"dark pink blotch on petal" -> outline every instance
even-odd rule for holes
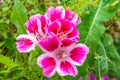
[[[54,59],[54,58],[48,56],[47,58],[47,56],[45,57],[44,58],[40,60],[38,58],[38,66],[39,64],[42,69],[43,67],[43,75],[47,77],[50,77],[54,74],[52,72],[54,71],[56,64],[55,60]]]
[[[70,51],[70,58],[74,61],[80,64],[81,66],[83,64],[89,51],[88,47],[85,45],[80,45],[74,48]]]
[[[46,13],[47,17],[52,21],[50,22],[57,20],[55,19],[59,19],[62,18],[63,10],[62,12],[62,8],[63,7],[59,6],[55,8],[52,6],[49,8],[48,9]]]
[[[61,32],[71,33],[73,31],[73,27],[76,26],[69,21],[64,19],[60,19],[59,21],[61,22]]]
[[[48,32],[53,32],[51,33],[57,34],[61,29],[61,23],[58,21],[53,22],[50,26],[49,25]]]
[[[27,39],[20,39],[17,43],[16,41],[17,48],[19,52],[28,52],[28,49],[32,46],[33,42],[31,40]]]
[[[26,25],[29,32],[30,33],[34,33],[35,34],[38,30],[37,20],[38,16],[41,16],[38,14],[36,15],[34,15],[30,17],[30,19],[24,24]]]
[[[62,45],[60,46],[64,47],[69,46],[74,43],[76,42],[68,38],[62,40]]]
[[[74,30],[70,33],[68,35],[69,39],[71,37],[75,37],[79,36],[79,32],[77,28],[74,26],[73,29]]]
[[[79,41],[79,32],[75,26],[74,24],[69,21],[61,19],[60,21],[61,23],[61,31],[59,32],[64,32],[64,36],[65,35],[67,36],[61,39],[63,40],[66,39],[66,38],[70,40],[72,41],[70,42],[75,42]]]
[[[40,41],[39,43],[41,47],[43,50],[44,51],[53,51],[58,48],[58,47],[60,44],[58,39],[54,36],[50,37],[48,39]]]
[[[75,69],[69,62],[65,61],[63,61],[62,63],[61,61],[60,68],[64,75],[68,75],[75,76],[77,75],[77,71]],[[62,73],[61,72],[61,74],[62,74]]]
[[[40,17],[41,23],[41,28],[43,33],[45,33],[45,32],[47,28],[47,24],[48,24],[47,20],[45,16],[41,15]]]
[[[38,32],[39,31],[39,26],[42,32],[45,33],[45,30],[44,31],[45,28],[47,23],[47,21],[44,15],[37,14],[30,17],[30,19],[25,24],[27,26],[27,29],[29,33],[33,33],[33,34],[36,34],[36,32]],[[39,20],[39,23],[38,23],[38,20]],[[38,25],[39,24],[39,25]]]

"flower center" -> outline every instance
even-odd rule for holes
[[[72,16],[72,15],[70,15],[69,17],[71,20]]]
[[[66,36],[68,35],[64,32],[61,32],[57,34],[58,38],[61,39],[68,37]]]
[[[57,58],[59,59],[67,57],[66,52],[61,50],[59,50],[56,54]]]
[[[39,41],[45,39],[49,38],[48,37],[48,34],[47,33],[42,35],[38,32],[36,32],[35,36],[38,42]]]
[[[42,36],[37,32],[35,36],[38,41],[42,39]]]

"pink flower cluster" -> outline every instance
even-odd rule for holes
[[[89,77],[88,75],[88,80],[97,80],[97,79],[93,72],[90,72]],[[110,78],[107,76],[103,76],[102,75],[101,80],[119,80],[115,78]],[[83,80],[82,76],[81,78],[80,76],[79,80]]]
[[[76,44],[76,42],[78,42],[80,38],[79,37],[79,31],[78,31],[76,26],[80,23],[80,19],[78,19],[78,15],[74,12],[73,12],[68,9],[64,10],[63,7],[59,6],[55,7],[57,8],[51,7],[50,6],[45,14],[46,15],[38,14],[34,15],[29,18],[29,19],[25,24],[27,27],[27,33],[29,34],[23,34],[18,36],[17,38],[18,42],[16,42],[17,48],[19,52],[28,52],[32,50],[35,50],[35,46],[37,45],[40,46],[40,47],[44,53],[45,54],[40,55],[37,61],[37,63],[43,70],[43,75],[47,77],[51,77],[52,76],[57,72],[59,73],[59,75],[63,76],[67,75],[76,76],[77,74],[78,73],[75,65],[81,66],[84,62],[86,58],[89,51],[88,47],[84,44]]]

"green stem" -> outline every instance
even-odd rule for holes
[[[100,69],[100,62],[98,58],[98,80],[101,80],[101,76]]]
[[[30,52],[29,61],[29,65],[30,65],[33,57],[33,53],[35,52]]]

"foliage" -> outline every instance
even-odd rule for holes
[[[13,12],[12,12],[11,16],[11,20],[16,26],[18,30],[18,33],[22,33],[21,34],[25,33],[26,28],[25,27],[24,25],[27,20],[27,16],[25,7],[23,5],[20,1],[16,0],[14,0]]]
[[[79,76],[83,76],[85,80],[87,80],[86,77],[89,72],[89,71],[93,70],[97,76],[98,80],[99,80],[101,75],[107,75],[111,77],[115,77],[119,79],[120,79],[120,58],[119,54],[120,54],[117,50],[116,46],[114,44],[114,40],[111,36],[111,35],[105,33],[106,28],[104,27],[103,22],[111,19],[114,15],[115,19],[119,20],[115,14],[118,10],[120,6],[120,1],[118,0],[16,0],[12,1],[10,0],[6,0],[2,3],[0,3],[0,54],[0,80],[8,79],[9,80],[33,80],[37,79],[42,80],[59,80],[57,79],[64,80],[78,80]],[[80,37],[81,39],[79,43],[84,43],[88,45],[90,50],[90,52],[84,64],[84,65],[77,67],[78,69],[78,75],[75,77],[68,76],[62,77],[57,74],[51,78],[49,79],[43,76],[42,73],[42,69],[36,64],[37,56],[41,54],[41,50],[37,46],[36,48],[37,50],[26,54],[20,53],[17,50],[15,44],[17,35],[22,33],[23,35],[25,32],[26,28],[24,24],[31,15],[36,14],[38,13],[43,14],[50,5],[51,5],[55,6],[60,5],[64,6],[64,8],[68,8],[68,7],[74,11],[74,12],[78,13],[81,18],[82,23],[76,27],[80,30]]]

